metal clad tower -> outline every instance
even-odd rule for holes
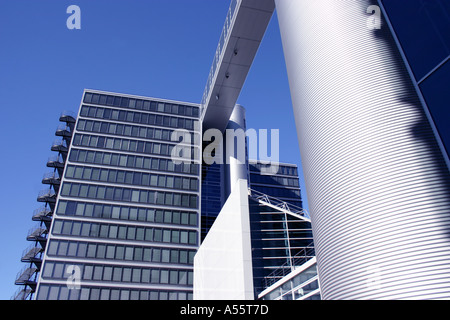
[[[323,299],[429,299],[450,297],[450,179],[448,169],[423,106],[386,22],[383,18],[380,28],[374,28],[371,5],[377,5],[377,1],[329,0],[275,0],[288,74],[312,220],[322,294]]]

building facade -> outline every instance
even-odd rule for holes
[[[85,90],[66,164],[43,259],[43,265],[37,288],[36,299],[126,299],[190,299],[192,295],[192,272],[193,257],[200,243],[200,165],[198,160],[178,164],[173,161],[171,155],[178,142],[172,140],[173,131],[181,128],[193,136],[199,134],[198,117],[199,105],[125,95]],[[183,156],[198,159],[199,147],[187,144]]]
[[[110,299],[188,299],[194,297],[235,297],[247,299],[267,292],[259,281],[272,278],[275,283],[265,283],[269,287],[289,283],[292,290],[303,289],[291,278],[296,254],[292,249],[303,249],[303,258],[310,259],[308,242],[313,232],[317,271],[320,277],[320,293],[323,299],[442,299],[450,297],[450,241],[448,237],[450,204],[448,108],[448,89],[450,46],[448,4],[441,0],[427,1],[413,0],[402,6],[391,0],[303,0],[232,0],[200,105],[89,91],[85,93],[70,146],[59,146],[68,156],[63,177],[52,185],[57,192],[43,193],[41,199],[49,203],[53,218],[43,257],[43,265],[37,285],[37,298]],[[228,167],[202,166],[200,160],[188,166],[171,164],[169,158],[177,142],[168,140],[175,127],[195,135],[213,127],[224,132],[237,110],[237,126],[245,129],[245,120],[234,106],[275,8],[278,16],[302,160],[311,218],[301,211],[301,200],[289,170],[269,179],[258,174],[257,163],[248,171],[231,156]],[[73,295],[67,291],[67,277],[77,276],[87,285]],[[284,279],[266,272],[285,260],[291,273]],[[198,160],[202,145],[195,139],[194,147],[183,151],[184,156]],[[193,280],[193,263],[200,265],[197,292]],[[224,247],[229,240],[219,225],[235,235],[230,249]],[[218,268],[221,261],[228,267],[226,279]],[[31,268],[24,271],[18,282],[23,286]],[[202,227],[199,218],[201,212],[206,216]],[[296,218],[313,226],[300,226]],[[282,198],[275,201],[266,192]],[[205,191],[201,200],[200,180]],[[75,272],[67,275],[69,264]]]
[[[299,185],[298,170],[296,165],[284,163],[278,163],[274,166],[279,170],[269,174],[270,170],[262,170],[266,165],[259,161],[249,160],[249,187],[252,195],[248,197],[252,250],[252,262],[255,299],[265,289],[291,272],[292,270],[315,256],[312,230],[310,221],[300,219],[289,214],[285,211],[281,211],[276,207],[283,207],[292,212],[297,212],[308,216],[302,208],[302,204]],[[268,202],[273,206],[267,206]]]
[[[445,85],[449,82],[450,76],[450,32],[450,2],[443,0],[424,1],[418,0],[409,1],[405,7],[399,6],[395,0],[382,0],[380,3],[383,7],[399,46],[403,53],[406,62],[411,71],[413,80],[420,92],[426,105],[426,110],[429,114],[440,143],[448,157],[450,146],[450,132],[448,121],[450,110],[448,103],[450,96]]]
[[[298,167],[294,164],[282,163],[276,163],[277,171],[271,174],[269,170],[260,169],[268,166],[260,161],[254,160],[249,160],[249,178],[250,188],[254,190],[283,201],[297,207],[302,208],[301,193],[299,185]]]

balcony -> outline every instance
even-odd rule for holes
[[[40,243],[42,248],[44,248],[46,244],[47,239],[47,235],[48,231],[47,229],[40,226],[36,227],[35,227],[29,230],[27,237],[27,241],[36,241]]]
[[[76,116],[74,112],[65,110],[61,113],[59,121],[68,123],[69,124],[74,124],[76,121]]]
[[[52,219],[53,211],[48,208],[44,207],[42,207],[37,209],[33,211],[32,219],[33,221],[44,222],[45,225],[48,231],[50,228],[50,227]]]
[[[46,202],[54,205],[56,202],[56,196],[57,196],[54,190],[52,189],[46,189],[39,192],[37,199],[38,202]]]
[[[32,263],[34,263],[38,271],[40,270],[42,262],[42,260],[40,256],[40,253],[44,251],[42,247],[33,245],[23,251],[21,262]]]
[[[59,174],[56,172],[49,172],[45,174],[44,175],[42,181],[43,184],[47,184],[55,186],[59,186],[61,181]]]
[[[13,296],[12,298],[11,296],[11,300],[27,300],[27,299],[32,292],[34,292],[29,288],[25,287],[23,288],[19,288]]]
[[[34,291],[36,287],[36,283],[35,279],[31,279],[36,272],[37,272],[37,268],[30,267],[26,267],[23,269],[17,274],[15,282],[16,285],[27,285]]]
[[[65,160],[58,154],[59,155],[55,155],[49,158],[46,165],[50,168],[54,168],[57,169],[59,175],[61,176],[63,173],[64,168],[65,164]]]
[[[67,154],[68,150],[68,146],[66,141],[63,139],[58,139],[54,141],[52,145],[51,150],[54,151],[58,152],[62,154]]]
[[[67,143],[71,143],[70,142],[72,135],[72,130],[66,125],[59,125],[54,135],[62,137]]]

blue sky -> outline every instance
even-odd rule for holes
[[[78,111],[82,92],[86,88],[200,103],[209,71],[229,5],[230,0],[49,0],[0,0],[0,99],[2,114],[0,121],[0,138],[3,155],[0,161],[5,185],[1,194],[2,206],[3,262],[0,267],[0,299],[9,299],[18,288],[14,284],[16,275],[24,265],[20,260],[22,253],[30,244],[26,239],[27,231],[35,225],[31,218],[34,209],[41,206],[36,200],[38,192],[46,187],[40,183],[45,172],[52,171],[44,165],[53,153],[50,149],[61,111],[67,110]],[[247,109],[247,127],[257,129],[280,129],[280,161],[300,164],[300,157],[280,36],[275,13],[238,101]],[[81,8],[81,30],[70,30],[66,28],[67,7],[74,4]],[[305,203],[304,185],[301,178],[303,196]]]

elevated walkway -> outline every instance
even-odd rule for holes
[[[218,46],[216,50],[202,99],[202,109],[201,118],[204,130],[212,128],[224,131],[241,91],[262,39],[275,9],[274,0],[232,0],[225,22]]]

